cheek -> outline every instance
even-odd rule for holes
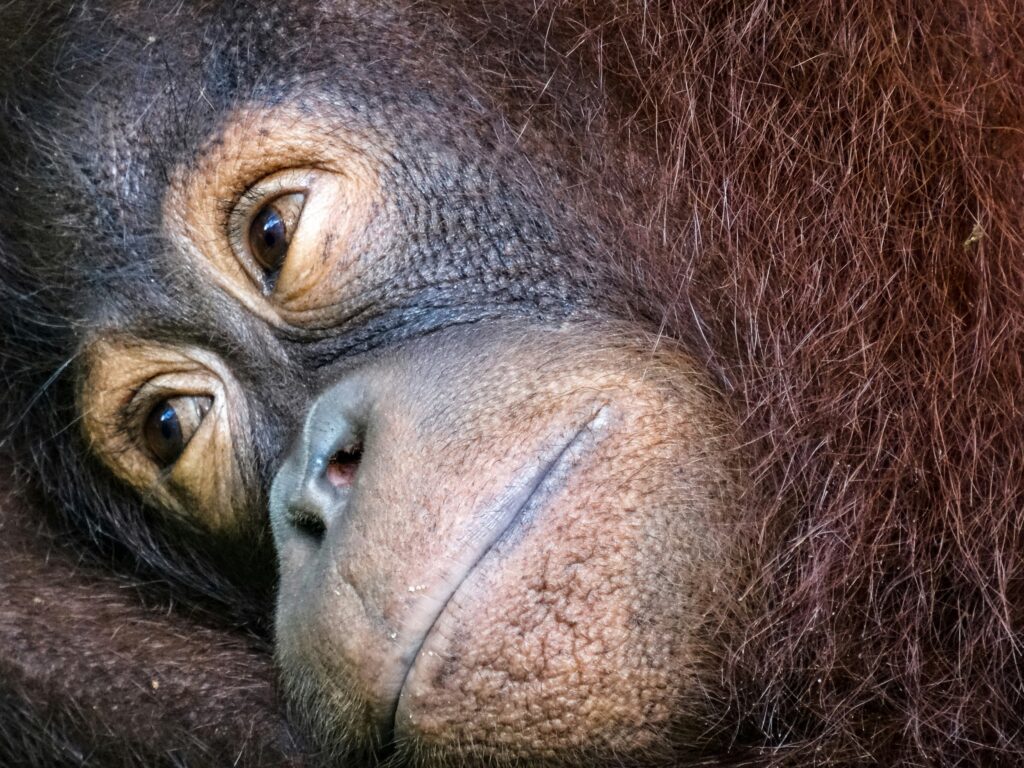
[[[542,337],[497,333],[434,339],[324,392],[315,403],[302,438],[276,480],[272,508],[282,567],[277,639],[285,680],[317,736],[330,746],[390,744],[417,760],[428,755],[457,764],[500,757],[527,764],[574,755],[659,756],[703,726],[701,700],[713,676],[710,632],[722,616],[714,586],[735,581],[738,561],[736,447],[732,426],[708,386],[684,357],[659,358],[625,347],[600,357],[566,331]],[[345,500],[332,501],[315,478],[318,466],[359,419],[364,420],[362,463]],[[318,539],[292,525],[292,510],[317,508],[327,524]]]
[[[706,623],[711,612],[711,585],[719,578],[724,549],[721,522],[714,519],[717,500],[707,490],[721,484],[700,476],[701,461],[679,470],[679,447],[635,441],[629,445],[605,443],[572,480],[510,538],[499,542],[458,590],[425,641],[399,703],[395,726],[400,735],[423,742],[501,745],[508,754],[553,755],[597,746],[617,752],[649,751],[679,713],[684,695],[698,689]],[[635,424],[622,431],[633,435],[645,425]],[[622,466],[620,475],[607,469]]]

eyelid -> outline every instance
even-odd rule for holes
[[[217,399],[216,393],[211,391],[212,387],[198,385],[194,370],[183,370],[158,375],[144,382],[136,389],[131,398],[121,409],[122,429],[125,433],[132,436],[142,450],[148,452],[143,438],[145,421],[154,408],[162,401],[177,398],[208,398],[212,403],[208,410],[212,411]],[[207,422],[205,413],[193,436],[198,435]],[[164,471],[170,471],[175,465],[171,464]],[[188,450],[188,442],[184,450]]]
[[[246,434],[249,422],[247,403],[242,387],[221,358],[202,348],[144,341],[128,336],[113,335],[89,341],[83,357],[83,375],[78,392],[82,434],[93,452],[115,476],[138,491],[170,517],[213,531],[233,531],[245,518],[246,502],[252,483],[252,453],[246,441],[236,441],[235,436]],[[159,400],[175,396],[211,397],[210,407],[188,445],[173,465],[165,468],[157,467],[142,440],[144,419]]]
[[[267,199],[265,203],[253,209],[253,215],[250,219],[250,224],[261,211],[269,206],[273,206],[286,218],[293,218],[296,223],[303,212],[308,194],[308,190],[300,192],[290,192]]]
[[[142,425],[142,442],[148,450],[150,457],[163,472],[170,476],[180,460],[184,459],[190,445],[201,439],[201,433],[207,421],[206,417],[214,405],[212,396],[177,395],[172,397],[161,399],[148,413]],[[172,414],[174,424],[181,442],[179,452],[173,456],[162,456],[160,446],[154,447],[152,440],[155,414],[161,426],[168,411]],[[161,428],[158,440],[167,437]]]
[[[162,205],[161,229],[173,249],[211,283],[269,326],[284,332],[322,332],[335,326],[350,310],[339,306],[339,296],[348,297],[359,289],[353,284],[370,252],[383,253],[400,244],[400,229],[377,225],[378,220],[393,215],[390,195],[384,195],[383,174],[394,164],[394,147],[378,131],[350,131],[348,122],[326,119],[338,105],[329,102],[319,103],[313,92],[299,105],[287,101],[275,106],[243,104],[225,114],[216,132],[199,149],[198,153],[170,170],[170,183]],[[229,238],[231,214],[263,193],[277,179],[289,179],[296,191],[315,183],[309,202],[331,198],[338,213],[322,226],[309,207],[303,209],[300,239],[310,254],[306,271],[283,269],[273,294],[262,292],[240,260]],[[315,264],[328,246],[342,258]],[[293,238],[286,265],[292,262],[296,244]],[[292,286],[304,281],[302,293]],[[316,205],[316,213],[326,206]]]
[[[254,219],[265,206],[290,195],[302,195],[303,202],[296,215],[296,228],[301,219],[302,213],[315,185],[317,170],[305,168],[281,171],[263,178],[248,188],[238,197],[228,215],[227,224],[227,237],[235,258],[252,281],[261,291],[265,292],[265,271],[250,252],[248,242],[250,228]]]

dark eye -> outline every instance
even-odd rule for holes
[[[144,439],[147,447],[158,464],[162,467],[168,467],[176,462],[194,435],[212,404],[212,398],[204,396],[181,396],[162,401],[155,406],[149,414],[144,425]]]
[[[285,260],[306,196],[301,193],[291,193],[275,199],[258,210],[249,227],[248,238],[248,247],[255,261],[269,276],[280,270]]]

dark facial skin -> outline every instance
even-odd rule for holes
[[[31,196],[8,201],[23,222],[72,159],[81,165],[79,184],[61,188],[66,212],[39,245],[43,264],[64,251],[68,273],[55,289],[76,333],[62,340],[70,374],[60,383],[74,404],[65,450],[83,457],[92,479],[47,477],[51,488],[93,514],[89,522],[170,578],[188,578],[189,561],[160,569],[174,547],[192,550],[241,600],[232,609],[258,616],[276,575],[275,656],[295,721],[325,756],[411,763],[647,761],[686,747],[702,726],[699,700],[713,680],[707,651],[724,599],[717,587],[738,580],[738,437],[709,374],[684,346],[657,340],[657,325],[643,320],[644,304],[610,266],[617,237],[577,187],[579,154],[599,147],[556,146],[543,121],[514,132],[517,105],[491,103],[480,82],[459,71],[450,41],[412,33],[437,21],[426,10],[397,17],[374,5],[322,11],[204,8],[209,24],[167,37],[131,16],[109,18],[134,30],[110,56],[75,62],[85,86],[38,101],[83,111],[68,146]],[[84,496],[107,487],[133,512],[106,510]],[[153,62],[127,87],[118,75],[117,60]],[[143,515],[154,536],[124,535],[128,515]]]

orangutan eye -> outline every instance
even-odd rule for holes
[[[207,396],[180,396],[161,401],[149,412],[144,425],[144,443],[161,468],[169,467],[177,461],[203,421],[212,404],[212,398]]]
[[[290,193],[274,199],[258,210],[249,227],[247,238],[247,246],[254,260],[264,272],[270,283],[283,265],[295,230],[298,224],[306,196],[302,193]]]

